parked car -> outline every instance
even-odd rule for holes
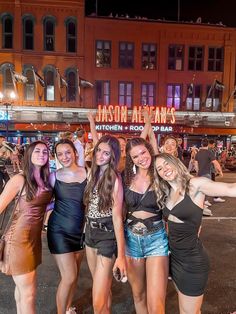
[[[236,170],[236,156],[234,155],[229,156],[227,157],[225,162],[224,167],[229,170]]]

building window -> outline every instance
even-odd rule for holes
[[[35,100],[35,84],[36,84],[33,71],[32,69],[27,69],[24,71],[24,75],[26,76],[28,81],[27,82],[24,86],[24,99],[29,101],[34,100]]]
[[[167,107],[170,108],[174,107],[176,110],[180,110],[181,108],[181,100],[182,90],[181,85],[177,84],[168,84],[167,87]]]
[[[13,80],[13,72],[12,72],[14,69],[12,65],[7,64],[3,64],[1,67],[1,69],[3,76],[3,86],[4,94],[8,96],[11,93],[9,92],[15,91],[15,86]]]
[[[129,108],[131,108],[133,104],[133,83],[127,82],[119,82],[119,104],[120,106],[125,105]]]
[[[67,96],[66,98],[68,102],[76,101],[77,91],[77,75],[75,71],[71,70],[67,72],[66,76],[67,84],[68,84],[67,89]]]
[[[155,97],[155,83],[142,83],[141,86],[141,104],[143,105],[147,105],[152,106],[156,104]]]
[[[215,48],[209,48],[208,53],[208,71],[216,71],[220,72],[223,71],[224,53],[223,48],[219,48],[213,47]]]
[[[156,69],[157,50],[157,48],[155,44],[151,44],[147,43],[148,44],[142,44],[142,69]]]
[[[124,42],[120,42],[119,47],[119,67],[122,68],[133,68],[134,66],[134,44],[132,43]]]
[[[208,85],[207,88],[207,94],[205,104],[206,110],[211,111],[219,111],[221,110],[220,105],[222,98],[222,90],[220,90],[215,88],[214,89],[212,85]]]
[[[197,71],[202,71],[203,69],[204,48],[202,47],[198,47],[198,46],[196,47],[189,47],[189,57],[188,66],[188,70]]]
[[[67,52],[76,52],[77,38],[77,24],[75,19],[70,19],[66,21],[66,34],[67,48]]]
[[[182,45],[170,45],[168,51],[168,69],[171,70],[176,70],[181,71],[183,70],[184,62],[184,46]]]
[[[96,85],[95,83],[96,89],[96,104],[99,105],[99,104],[104,105],[109,105],[110,103],[110,81],[96,81]]]
[[[96,41],[96,67],[110,67],[111,65],[111,42],[109,41],[104,41],[98,40],[100,41]]]
[[[53,70],[49,69],[47,69],[44,73],[45,88],[45,100],[48,101],[54,101],[55,99],[55,74]]]
[[[9,15],[4,15],[2,19],[2,48],[8,49],[12,49],[13,47],[13,18]]]
[[[55,45],[55,19],[53,18],[48,18],[48,17],[44,19],[44,50],[47,51],[54,51]]]
[[[28,17],[23,19],[23,48],[26,50],[33,50],[34,48],[34,23],[32,18],[31,18]]]
[[[201,85],[195,85],[191,84],[187,86],[187,91],[186,106],[186,110],[195,111],[200,111],[201,99]]]

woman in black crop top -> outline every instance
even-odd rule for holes
[[[205,195],[212,196],[223,196],[236,197],[236,183],[230,184],[212,181],[204,177],[192,177],[181,161],[167,153],[161,153],[156,158],[156,166],[160,187],[167,194],[166,205],[163,211],[165,217],[168,223],[168,229],[169,243],[171,255],[170,262],[170,267],[172,278],[178,293],[180,313],[191,314],[193,313],[200,314],[204,291],[207,281],[209,269],[209,263],[208,256],[199,238]]]
[[[126,148],[126,164],[124,178],[125,203],[127,212],[125,226],[126,250],[128,279],[132,289],[136,313],[140,314],[153,313],[165,314],[165,300],[168,275],[168,242],[162,219],[162,212],[161,208],[164,203],[160,201],[161,195],[155,186],[154,175],[154,154],[152,146],[142,138],[134,138],[128,141]]]

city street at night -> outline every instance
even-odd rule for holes
[[[202,309],[202,314],[229,314],[236,311],[236,235],[236,199],[226,198],[225,203],[216,203],[212,205],[211,209],[213,213],[213,217],[204,217],[202,227],[201,238],[210,256],[211,269]],[[43,244],[43,264],[39,267],[38,278],[37,313],[42,314],[56,314],[55,295],[59,277],[58,271],[54,261],[47,248],[46,234],[42,232]],[[79,283],[75,303],[78,306],[80,314],[88,314],[92,313],[91,284],[91,279],[85,256],[84,258],[80,274]],[[117,283],[114,281],[112,290],[113,296],[113,302],[112,313],[117,314],[128,314],[135,313],[133,303],[130,287],[128,283]],[[14,298],[14,286],[11,278],[0,273],[0,281],[1,285],[0,294],[0,314],[11,314],[16,313]],[[178,314],[177,297],[171,281],[169,281],[166,302],[166,314]],[[236,172],[225,171],[224,178],[218,179],[227,182],[236,182]]]

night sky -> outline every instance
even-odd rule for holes
[[[178,0],[105,0],[97,0],[97,11],[99,16],[107,16],[112,12],[113,16],[117,15],[125,15],[127,14],[131,17],[139,16],[154,19],[162,19],[176,21],[178,17]],[[221,22],[227,26],[236,27],[236,0],[179,0],[180,6],[180,20],[185,22],[190,21],[196,22],[197,18],[201,17],[203,23],[208,23],[215,24]],[[86,8],[86,14],[88,15],[96,11],[96,0],[85,0]]]

